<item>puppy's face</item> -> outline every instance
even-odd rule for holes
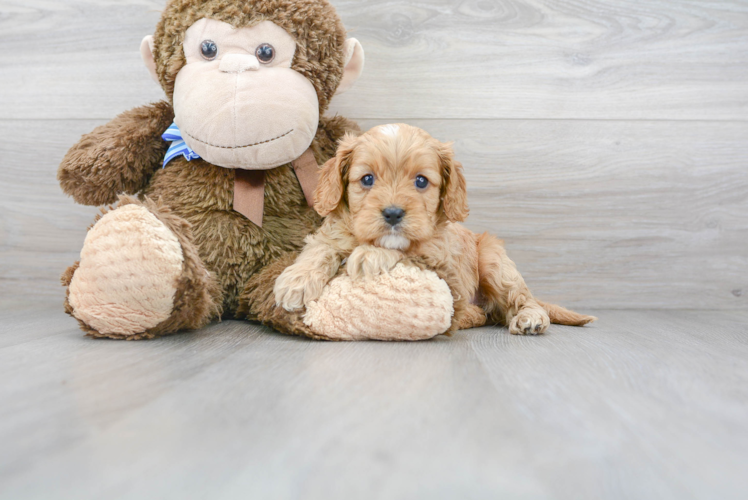
[[[326,215],[334,210],[347,211],[350,215],[350,230],[358,242],[398,250],[407,250],[412,244],[428,240],[433,236],[439,224],[446,220],[461,221],[467,216],[465,184],[460,165],[454,161],[451,147],[432,138],[424,131],[415,127],[400,124],[377,127],[357,138],[348,136],[342,141],[336,157],[324,166],[315,198],[315,207],[320,214]]]

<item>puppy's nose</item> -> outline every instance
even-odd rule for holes
[[[389,225],[394,226],[400,223],[405,215],[405,211],[403,209],[396,207],[388,207],[381,212],[385,220]]]

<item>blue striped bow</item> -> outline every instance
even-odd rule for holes
[[[183,139],[181,132],[175,122],[173,123],[162,136],[163,141],[172,142],[172,143],[167,152],[163,164],[164,168],[171,160],[180,155],[182,155],[189,161],[200,158],[200,156],[188,146]]]

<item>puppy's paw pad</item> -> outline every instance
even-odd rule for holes
[[[541,309],[533,309],[527,308],[522,310],[511,320],[509,327],[510,333],[517,335],[536,335],[544,333],[547,329],[550,323],[549,317],[545,311]]]

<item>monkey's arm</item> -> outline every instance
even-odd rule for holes
[[[170,104],[162,102],[136,108],[121,114],[108,123],[83,136],[79,142],[68,151],[59,168],[57,177],[64,192],[74,198],[76,202],[86,205],[104,205],[114,203],[120,193],[135,194],[144,188],[153,173],[161,164],[169,144],[162,140],[161,136],[173,122],[174,114]]]

